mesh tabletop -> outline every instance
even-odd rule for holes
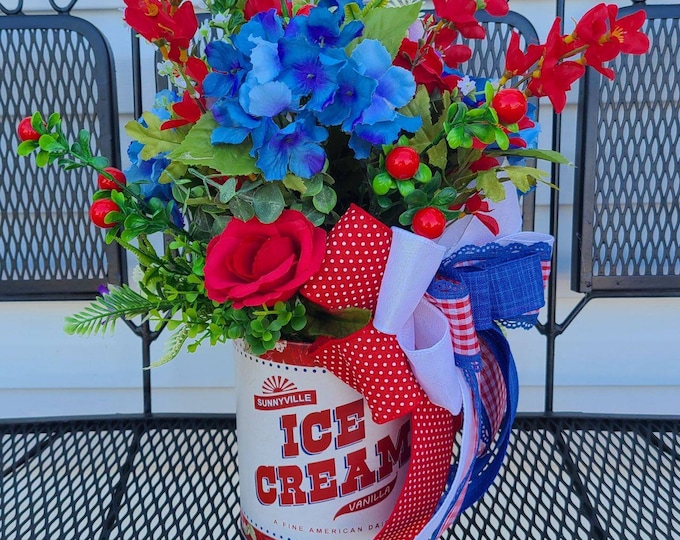
[[[237,539],[238,500],[237,447],[234,416],[143,416],[11,422],[1,423],[0,540],[59,539],[155,539],[162,540]],[[652,540],[680,538],[680,420],[562,416],[521,416],[516,420],[509,454],[498,478],[486,496],[463,514],[443,539],[647,539]]]

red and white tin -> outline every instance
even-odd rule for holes
[[[374,423],[361,395],[314,362],[306,353],[307,344],[283,343],[263,359],[245,351],[242,342],[235,342],[235,356],[237,383],[237,431],[242,530],[246,538],[254,540],[317,540],[328,538],[354,540],[368,540],[375,537],[392,511],[407,473],[410,450],[410,419],[405,417],[380,425]]]

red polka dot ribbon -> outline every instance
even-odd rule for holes
[[[393,512],[375,540],[412,540],[430,519],[445,488],[455,435],[460,426],[460,418],[431,402],[414,377],[407,358],[394,336],[379,332],[370,322],[365,328],[343,339],[322,338],[315,343],[309,353],[323,363],[326,368],[363,395],[376,422],[383,423],[410,413],[412,426],[411,458],[406,480]],[[327,309],[358,307],[374,311],[391,244],[392,230],[356,205],[352,205],[329,234],[325,259],[321,269],[300,291],[305,297]]]

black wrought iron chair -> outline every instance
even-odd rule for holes
[[[80,126],[92,134],[92,150],[106,156],[115,164],[120,162],[115,76],[110,49],[99,31],[89,22],[67,15],[71,6],[59,7],[51,1],[55,14],[22,16],[22,1],[13,10],[0,5],[0,50],[0,102],[3,110],[0,116],[0,232],[0,300],[66,300],[94,298],[101,283],[119,284],[126,278],[123,254],[116,245],[105,246],[102,233],[87,220],[91,194],[96,188],[96,180],[90,172],[83,169],[65,172],[50,168],[39,168],[28,160],[16,156],[17,139],[15,128],[21,118],[37,110],[45,115],[57,110],[61,112],[65,131],[74,141]]]
[[[538,329],[546,336],[546,380],[545,413],[519,415],[515,423],[509,453],[495,485],[452,529],[450,538],[496,539],[501,538],[572,539],[680,539],[680,416],[664,417],[553,413],[556,340],[591,300],[599,298],[680,297],[680,167],[674,147],[680,123],[674,103],[680,93],[680,66],[677,61],[677,44],[680,33],[680,5],[650,6],[638,2],[620,11],[620,17],[642,7],[650,18],[644,27],[653,45],[648,55],[620,60],[613,66],[618,75],[614,83],[590,71],[580,86],[573,231],[572,289],[584,296],[562,322],[557,320],[556,272],[550,279],[546,320]],[[550,233],[558,232],[559,190],[551,195]],[[559,183],[559,171],[554,169],[553,180]],[[677,357],[677,349],[668,351],[669,358]],[[678,323],[669,322],[669,333]],[[618,359],[610,357],[613,367]],[[635,339],[635,335],[618,338]]]

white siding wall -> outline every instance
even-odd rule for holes
[[[0,417],[141,412],[141,378],[140,341],[121,323],[113,335],[86,338],[66,336],[62,331],[64,316],[83,307],[83,303],[0,303]],[[597,300],[588,305],[557,343],[557,361],[555,410],[680,414],[680,299],[630,300]],[[233,411],[234,397],[230,347],[211,348],[205,347],[193,355],[183,354],[169,364],[152,370],[154,412]],[[132,118],[132,98],[129,32],[121,20],[122,0],[82,0],[74,13],[95,23],[109,38],[116,60],[121,126]],[[519,369],[521,385],[520,410],[541,410],[543,402],[545,340],[535,331],[510,331],[510,339]],[[580,297],[569,290],[569,260],[573,171],[566,167],[562,174],[562,190],[558,313],[561,321]],[[555,13],[552,2],[541,0],[514,0],[511,7],[532,20],[542,38],[546,35]],[[563,153],[574,159],[575,91],[563,116]],[[545,230],[549,195],[547,188],[539,188],[538,228]],[[594,3],[587,2],[567,2],[567,27]],[[544,132],[542,146],[550,146],[550,110],[545,106],[541,113]],[[44,9],[46,0],[26,0],[26,11]],[[144,48],[144,65],[152,66],[151,48]],[[151,68],[148,73],[146,100],[152,98]],[[123,133],[122,150],[129,142]],[[154,345],[156,354],[163,343]]]

